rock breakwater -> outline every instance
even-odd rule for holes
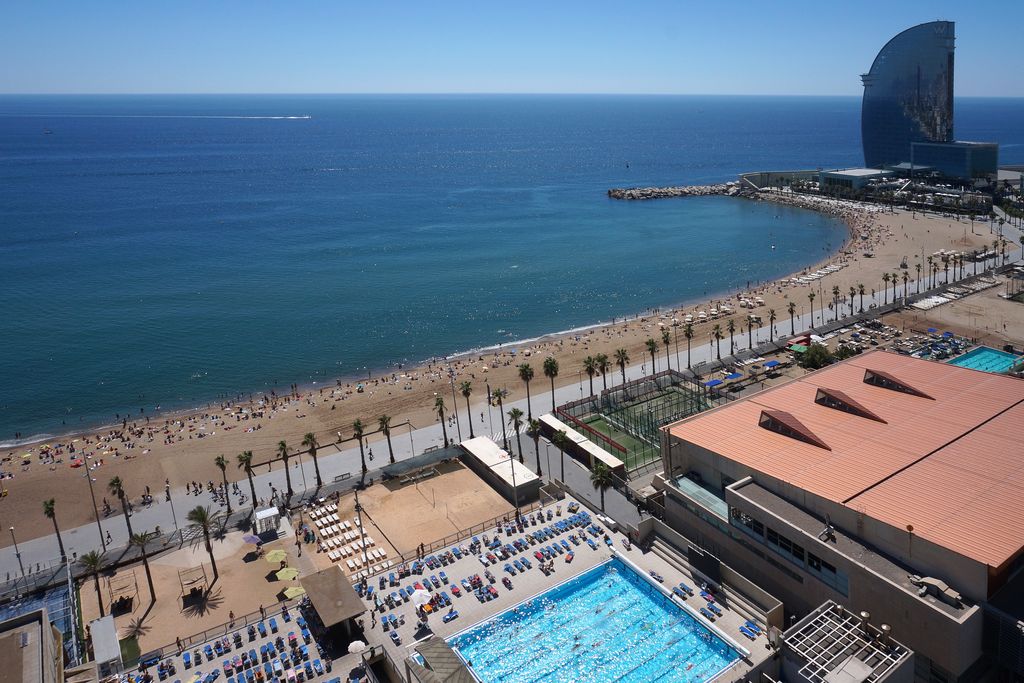
[[[707,196],[716,195],[735,196],[741,193],[739,182],[728,182],[719,184],[707,185],[664,187],[618,188],[609,189],[607,194],[610,198],[624,200],[639,200],[695,196]]]

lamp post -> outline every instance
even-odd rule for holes
[[[15,550],[16,557],[18,561],[22,576],[25,577],[25,572],[23,563],[19,548],[15,536],[15,530],[13,526],[9,528]]]
[[[359,502],[358,495],[359,487],[354,488],[355,494],[355,500],[354,511],[356,514],[356,520],[360,535],[360,545],[362,550],[364,566],[368,569],[368,560],[366,551],[365,536],[361,516],[362,508]]]
[[[172,496],[171,496],[169,484],[165,487],[166,499],[170,506],[172,513],[172,518],[176,531],[180,531],[176,519],[176,515],[173,504]],[[256,507],[256,501],[252,501],[254,511]]]
[[[96,519],[97,526],[103,550],[105,552],[107,548],[106,542],[101,524],[94,493],[93,482],[89,468],[88,463],[86,463],[85,477],[89,485],[90,493]]]
[[[415,449],[413,439],[413,432],[414,428],[410,420],[407,423],[409,428],[410,448],[411,448],[410,457],[415,457]]]
[[[448,372],[452,394],[454,416],[457,428],[458,437],[460,442],[462,441],[461,428],[460,422],[458,416],[458,405],[456,397],[455,384],[454,386],[455,372],[449,365]],[[470,414],[469,418],[472,419]]]

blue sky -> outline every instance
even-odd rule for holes
[[[0,93],[422,93],[427,92],[771,94],[780,95],[859,95],[859,74],[868,69],[877,50],[896,32],[921,22],[942,19],[957,21],[957,96],[1024,96],[1019,37],[1024,21],[1024,3],[988,0],[923,2],[903,0],[840,2],[745,2],[741,0],[688,2],[521,1],[513,2],[195,2],[191,1],[65,2],[5,2],[0,21]]]

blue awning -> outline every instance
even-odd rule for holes
[[[730,373],[724,378],[727,380],[734,380],[742,378],[744,376],[740,373]]]
[[[928,333],[931,334],[937,333],[938,331],[936,328],[930,327],[926,329]]]
[[[765,363],[764,362],[764,367],[767,368],[773,368],[779,365],[779,361],[775,360],[771,360]]]
[[[723,384],[723,381],[720,379],[714,379],[704,383],[704,386],[709,388],[717,386]]]

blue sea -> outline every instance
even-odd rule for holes
[[[120,415],[191,406],[238,394],[384,372],[402,363],[533,337],[691,300],[785,274],[817,260],[840,246],[846,230],[833,220],[808,212],[726,198],[621,202],[605,197],[609,187],[703,183],[734,179],[743,170],[861,165],[858,98],[567,96],[288,96],[0,96],[0,319],[0,441],[111,422]],[[957,137],[1001,142],[1003,163],[1024,162],[1024,100],[966,99],[957,102]]]

